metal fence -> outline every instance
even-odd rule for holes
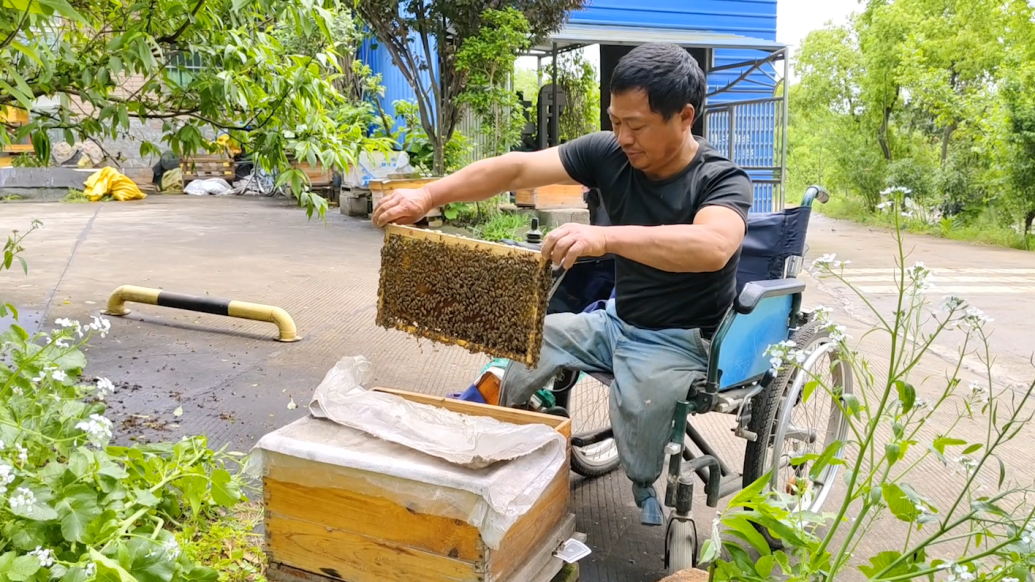
[[[784,134],[779,128],[783,127],[783,98],[779,97],[707,106],[705,114],[705,136],[709,143],[750,175],[754,185],[754,205],[751,212],[772,212],[784,210],[784,187],[782,178],[784,174]]]

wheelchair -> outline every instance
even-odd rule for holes
[[[838,398],[854,391],[850,364],[839,359],[839,349],[825,325],[801,307],[805,284],[796,278],[802,268],[808,222],[814,200],[826,203],[830,195],[819,186],[808,187],[800,206],[777,213],[750,213],[737,276],[737,298],[711,339],[708,369],[704,378],[688,388],[687,399],[678,402],[666,454],[664,505],[670,509],[666,525],[665,565],[669,573],[696,566],[698,553],[696,527],[691,516],[695,478],[703,482],[709,508],[770,473],[771,489],[798,495],[804,509],[819,512],[834,485],[839,465],[829,462],[818,475],[810,476],[810,462],[800,462],[803,457],[822,454],[833,443],[846,440],[848,425],[838,401],[821,389],[806,397],[808,381],[819,376]],[[619,466],[618,452],[608,420],[590,422],[589,402],[577,396],[581,372],[565,370],[543,392],[548,398],[539,410],[572,418],[571,469],[586,478],[608,474]],[[614,293],[614,257],[582,258],[569,271],[555,270],[555,285],[548,312],[587,312],[603,308]],[[745,441],[742,472],[734,472],[691,422],[692,416],[715,412],[735,416],[734,436]],[[789,340],[805,353],[804,363],[775,372],[766,353],[767,347]],[[608,390],[614,378],[605,374],[589,374]],[[590,204],[592,223],[599,223],[601,210]],[[779,547],[779,542],[760,529],[771,546]],[[595,406],[607,414],[607,399]]]

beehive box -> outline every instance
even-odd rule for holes
[[[437,496],[433,486],[413,481],[394,489],[392,495],[380,494],[367,479],[354,473],[335,475],[333,466],[296,457],[289,467],[278,468],[278,463],[269,463],[263,479],[266,542],[270,565],[267,578],[276,582],[547,582],[563,565],[552,554],[574,531],[574,517],[569,511],[569,466],[566,458],[559,471],[529,511],[512,525],[495,551],[486,546],[478,529],[464,521],[416,509]],[[491,417],[514,424],[546,424],[570,439],[571,421],[560,417],[379,388],[415,402],[437,406],[465,414]]]
[[[397,329],[441,343],[458,345],[474,352],[481,352],[535,366],[540,355],[544,322],[552,280],[550,264],[538,251],[408,227],[388,225],[382,251],[377,322],[381,327]]]
[[[515,206],[539,209],[564,208],[587,208],[583,195],[583,187],[579,185],[551,185],[530,189],[516,190],[515,195]]]

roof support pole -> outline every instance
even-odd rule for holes
[[[789,107],[789,47],[782,50],[783,56],[783,79],[782,83],[783,89],[781,132],[781,145],[782,151],[780,165],[780,187],[779,200],[773,200],[773,211],[778,211],[783,210],[786,197],[788,137]]]
[[[552,45],[552,98],[553,114],[550,118],[552,142],[550,146],[558,145],[560,143],[559,128],[559,121],[560,109],[558,105],[558,86],[559,80],[558,75],[557,56],[557,44],[555,41]]]

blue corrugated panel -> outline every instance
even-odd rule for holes
[[[382,103],[387,114],[394,117],[395,113],[393,103],[398,100],[416,101],[416,93],[398,67],[396,67],[388,50],[373,40],[366,40],[360,50],[359,59],[371,67],[372,73],[382,75],[382,85],[386,88]],[[423,47],[419,41],[412,43],[414,53],[423,56],[424,52]],[[431,77],[429,71],[424,71],[422,76],[426,89],[431,92],[429,81]],[[431,42],[432,58],[427,60],[437,65],[434,38]]]
[[[569,18],[573,22],[592,24],[607,24],[690,29],[742,35],[765,39],[775,39],[776,27],[776,0],[648,0],[639,0],[632,2],[625,0],[589,0],[585,9],[573,12]]]

